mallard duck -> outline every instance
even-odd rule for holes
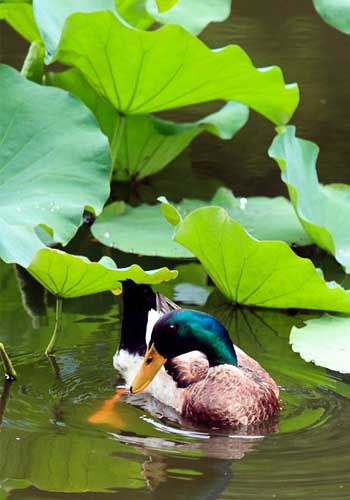
[[[166,297],[154,293],[149,285],[137,285],[129,280],[123,283],[123,295],[124,307],[120,345],[113,359],[114,366],[122,375],[132,394],[146,391],[162,403],[175,409],[179,414],[195,423],[209,425],[213,427],[248,425],[264,421],[279,412],[279,390],[274,381],[260,365],[232,343],[227,331],[221,323],[212,316],[195,310],[181,309]]]
[[[227,331],[221,323],[211,315],[194,310],[177,309],[166,313],[155,323],[150,336],[149,345],[142,364],[131,385],[130,390],[133,394],[139,393],[157,381],[158,372],[167,372],[177,386],[162,387],[162,395],[167,389],[167,404],[173,407],[185,418],[195,423],[208,425],[212,427],[246,426],[267,420],[279,412],[279,390],[275,382],[260,365],[232,343]],[[154,396],[159,397],[155,391]]]

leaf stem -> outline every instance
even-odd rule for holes
[[[3,385],[3,389],[0,400],[0,425],[2,424],[8,401],[10,393],[10,389],[12,385],[10,380],[5,380]]]
[[[61,333],[62,327],[62,307],[63,299],[57,295],[56,300],[55,323],[53,334],[49,343],[45,351],[45,354],[49,356],[53,354],[56,344]]]
[[[125,127],[126,119],[123,115],[118,113],[112,139],[111,140],[110,144],[112,163],[112,165],[111,178],[115,169],[120,146]]]
[[[3,343],[0,343],[0,356],[4,366],[5,372],[5,379],[11,381],[15,380],[17,378],[17,374],[12,363],[10,358],[7,353]]]
[[[44,58],[45,52],[44,47],[42,43],[37,41],[33,41],[30,46],[24,61],[21,71],[22,76],[32,81],[40,84],[42,83],[44,68]]]

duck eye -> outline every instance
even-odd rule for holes
[[[152,363],[153,359],[152,357],[148,357],[146,360],[146,364],[148,365]]]
[[[176,329],[176,325],[174,324],[170,324],[169,327],[170,332],[171,331],[175,331]]]

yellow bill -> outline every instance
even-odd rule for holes
[[[132,383],[130,390],[131,393],[137,393],[143,391],[151,382],[160,369],[165,363],[167,359],[160,355],[156,349],[152,343],[152,345],[145,355],[144,360],[137,374]]]

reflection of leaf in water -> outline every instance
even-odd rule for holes
[[[323,415],[325,411],[323,408],[318,408],[316,409],[306,409],[300,414],[291,417],[285,420],[281,421],[280,426],[280,432],[284,433],[293,432],[298,429],[309,428],[311,427],[319,421]]]
[[[133,461],[130,456],[126,459],[119,457],[124,446],[116,441],[81,435],[81,432],[69,432],[62,434],[51,432],[45,434],[33,433],[20,433],[16,430],[2,435],[0,442],[0,481],[4,479],[24,479],[41,490],[68,492],[82,492],[86,491],[105,492],[112,488],[124,488],[127,483],[128,488],[143,488],[143,483],[137,458]],[[13,447],[16,442],[17,452],[8,450]],[[16,441],[15,437],[21,437]]]

